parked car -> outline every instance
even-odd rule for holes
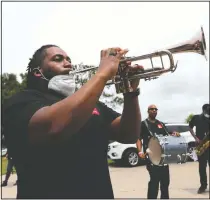
[[[108,146],[108,154],[107,152],[108,159],[110,159],[120,164],[124,164],[128,166],[133,167],[141,164],[145,164],[145,160],[140,158],[139,159],[138,152],[136,146],[136,144],[124,144],[114,141],[115,142],[111,142]],[[166,126],[169,132],[171,132],[176,131],[180,133],[180,135],[184,137],[187,144],[188,144],[188,148],[187,151],[189,154],[189,160],[193,160],[193,153],[195,146],[195,139],[194,139],[189,131],[189,127],[188,124],[168,123],[167,122]]]
[[[166,126],[169,132],[177,131],[178,132],[184,137],[186,142],[187,142],[188,146],[187,152],[189,153],[188,160],[192,161],[193,160],[196,158],[193,156],[194,149],[195,151],[196,143],[194,137],[192,136],[189,129],[189,125],[187,124],[166,124]]]
[[[115,141],[115,142],[110,143],[108,146],[108,159],[110,159],[119,164],[123,164],[131,167],[136,166],[140,164],[144,164],[145,160],[144,159],[140,159],[138,155],[138,150],[137,152],[136,144],[123,144]]]

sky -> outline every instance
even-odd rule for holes
[[[16,74],[25,73],[26,68],[29,61],[36,49],[45,44],[56,44],[66,51],[72,60],[73,64],[83,63],[89,65],[98,65],[100,61],[100,50],[111,47],[129,48],[128,56],[139,56],[145,54],[151,53],[156,50],[162,49],[166,49],[171,46],[187,41],[200,31],[202,25],[205,33],[207,47],[209,46],[209,6],[208,2],[101,2],[2,2],[2,73],[14,73]],[[183,122],[190,113],[200,114],[202,105],[209,102],[209,61],[205,60],[204,56],[194,53],[174,54],[175,61],[178,61],[178,69],[173,73],[168,73],[153,81],[147,81],[141,80],[140,86],[141,90],[139,101],[143,119],[147,117],[147,107],[151,104],[156,104],[159,110],[158,115],[159,120],[166,122]],[[146,60],[137,62],[147,68],[151,67],[150,63]],[[154,65],[159,66],[160,60],[154,59]],[[122,112],[122,106],[116,110]],[[167,68],[168,61],[164,59]],[[207,48],[207,56],[210,53]]]

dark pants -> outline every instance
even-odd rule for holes
[[[200,181],[201,187],[206,188],[207,188],[207,175],[206,171],[207,163],[207,161],[209,166],[210,166],[209,151],[208,149],[207,151],[200,156],[198,157],[199,165],[199,169]]]
[[[5,178],[5,182],[7,182],[13,170],[14,164],[12,159],[8,159],[7,170]]]
[[[169,170],[169,166],[157,166],[149,164],[147,164],[147,169],[149,172],[150,176],[150,180],[148,184],[148,189],[147,198],[150,199],[157,199],[159,187],[159,183],[160,183],[161,197],[161,199],[169,199],[169,189],[170,179]]]

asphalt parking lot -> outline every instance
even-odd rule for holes
[[[145,166],[140,166],[132,168],[128,168],[116,166],[110,166],[110,173],[114,192],[115,198],[147,198],[147,189],[149,178],[149,176]],[[205,199],[209,199],[209,188],[205,193],[201,194],[197,194],[197,190],[199,186],[198,162],[188,162],[184,164],[171,164],[170,167],[171,182],[170,183],[170,198],[190,198],[190,199],[194,198],[199,199],[203,198]],[[10,179],[7,187],[3,187],[1,191],[2,192],[1,197],[4,198],[16,198],[16,186],[13,186],[13,184],[16,180],[16,175],[11,175]],[[207,168],[207,175],[209,178],[209,168]],[[4,179],[4,176],[1,178]]]

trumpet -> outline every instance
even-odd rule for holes
[[[131,84],[130,82],[134,79],[144,79],[145,81],[159,78],[162,74],[169,72],[173,73],[176,70],[178,62],[177,61],[175,65],[173,54],[184,53],[191,52],[199,54],[203,56],[207,59],[206,52],[206,46],[205,35],[203,29],[201,26],[201,30],[197,33],[191,39],[165,49],[155,51],[151,53],[134,57],[125,57],[121,58],[117,73],[113,78],[106,83],[106,85],[110,85],[115,84],[116,92],[117,93],[123,93],[132,92]],[[130,72],[124,69],[126,69],[126,63],[127,61],[131,62],[136,61],[143,60],[146,59],[150,59],[151,63],[151,68],[143,70],[140,70],[134,73]],[[86,72],[91,70],[95,70],[99,67],[93,67],[89,68],[70,72],[70,74],[76,74]],[[156,57],[160,57],[162,66],[160,67],[154,67],[152,59]],[[163,61],[162,56],[166,56],[164,55],[168,56],[169,60],[169,66],[165,68]]]

